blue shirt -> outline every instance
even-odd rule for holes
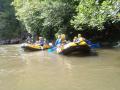
[[[57,39],[55,43],[55,46],[57,46],[61,44],[62,43],[61,39]]]

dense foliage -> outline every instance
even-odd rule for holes
[[[75,15],[73,20],[71,20],[71,23],[74,25],[75,29],[80,30],[91,29],[91,30],[95,28],[98,30],[103,30],[104,28],[104,24],[108,21],[112,21],[112,23],[120,22],[120,0],[81,0],[77,8],[76,7],[77,15]]]
[[[111,28],[114,29],[120,30],[120,0],[0,0],[0,37],[7,36],[6,38],[17,37],[20,32],[21,27],[19,26],[19,22],[17,21],[18,19],[21,23],[22,27],[32,34],[39,35],[43,36],[49,39],[53,39],[55,34],[58,33],[64,33],[70,36],[71,35],[80,31],[90,31],[94,32],[94,30],[98,31],[98,30],[102,31],[106,29],[106,28],[109,29],[109,27],[113,27]],[[15,19],[17,16],[17,20]],[[14,5],[14,9],[13,7]],[[15,12],[14,10],[15,8]]]
[[[74,0],[44,0],[14,0],[13,4],[15,7],[17,13],[15,14],[17,15],[19,20],[24,24],[28,32],[32,32],[30,33],[37,32],[39,34],[49,38],[53,36],[50,35],[53,35],[58,32],[62,33],[66,33],[66,32],[71,25],[70,24],[71,17],[73,16],[74,8],[73,9],[74,2],[73,2]]]
[[[18,37],[20,32],[19,25],[19,23],[15,16],[14,8],[9,4],[13,1],[11,0],[0,0],[0,39],[8,39],[9,37],[9,39]]]

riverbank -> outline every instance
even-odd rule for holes
[[[17,44],[22,43],[22,40],[18,38],[14,38],[16,39],[6,39],[2,40],[4,39],[0,40],[0,45],[13,44]]]

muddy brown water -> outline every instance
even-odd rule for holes
[[[82,57],[74,56],[64,56],[53,53],[48,53],[47,51],[29,52],[24,52],[20,47],[20,45],[3,45],[5,46],[0,46],[0,90],[120,90],[120,50],[116,49],[101,49],[97,50],[98,54],[98,56],[86,56]]]

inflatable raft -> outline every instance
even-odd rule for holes
[[[90,52],[90,50],[91,50],[89,46],[86,42],[82,41],[84,42],[77,43],[71,42],[65,45],[58,47],[56,51],[57,51],[57,53],[66,55],[71,54],[76,52],[81,53],[85,53],[85,54]]]
[[[30,44],[24,43],[26,44],[22,44],[21,47],[22,48],[25,50],[34,51],[44,50],[50,48],[50,46],[48,45],[41,46],[36,44]]]

